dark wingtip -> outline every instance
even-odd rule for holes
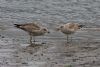
[[[19,28],[21,26],[18,24],[14,24],[15,27]]]
[[[80,28],[84,27],[86,25],[79,25]]]

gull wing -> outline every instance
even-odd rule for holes
[[[33,23],[29,23],[25,24],[14,24],[15,26],[16,27],[21,29],[25,31],[31,32],[33,30],[40,30],[40,28],[37,24]]]

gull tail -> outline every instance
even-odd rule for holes
[[[79,25],[80,28],[84,27],[86,25]]]
[[[15,27],[20,28],[23,26],[19,24],[14,24]]]

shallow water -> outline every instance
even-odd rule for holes
[[[27,33],[23,31],[16,28],[14,28],[13,24],[18,23],[28,23],[34,21],[38,21],[40,25],[42,25],[41,24],[49,29],[51,33],[46,35],[42,37],[36,37],[37,41],[42,42],[42,40],[47,43],[47,45],[51,44],[56,45],[60,45],[60,47],[55,46],[52,47],[47,50],[48,51],[61,51],[58,49],[60,48],[61,50],[62,51],[66,51],[66,49],[64,50],[63,48],[65,47],[59,48],[61,47],[62,44],[66,44],[66,37],[61,33],[54,30],[56,26],[66,23],[70,21],[80,23],[86,25],[85,27],[98,28],[100,27],[100,1],[98,0],[0,0],[0,38],[1,40],[4,38],[4,41],[3,41],[2,40],[0,45],[2,49],[1,50],[0,55],[5,57],[6,55],[10,56],[10,54],[6,54],[7,52],[4,54],[2,54],[3,52],[8,51],[8,53],[13,53],[12,51],[14,48],[16,49],[15,52],[20,48],[16,45],[18,44],[18,45],[23,44],[27,44],[28,42],[29,37]],[[32,63],[31,60],[28,60],[29,63],[29,67],[33,66],[36,67],[38,63],[40,66],[44,63],[45,67],[52,67],[50,66],[56,67],[55,64],[49,64],[46,66],[46,62],[51,63],[44,57],[49,57],[55,60],[51,60],[53,61],[57,61],[59,62],[57,63],[64,62],[59,65],[59,63],[57,67],[64,64],[65,61],[66,63],[67,64],[71,64],[77,66],[75,67],[80,67],[81,62],[84,65],[82,67],[84,66],[85,62],[88,63],[86,67],[89,67],[92,63],[91,61],[89,65],[88,61],[91,60],[88,56],[92,56],[85,53],[83,53],[87,55],[87,57],[85,58],[81,58],[80,61],[81,59],[85,60],[83,61],[72,62],[72,57],[70,57],[70,58],[64,56],[68,56],[65,53],[63,57],[69,61],[64,60],[64,61],[61,61],[64,59],[59,55],[63,55],[64,54],[57,54],[57,58],[58,57],[62,58],[60,59],[55,58],[56,56],[51,53],[52,55],[53,56],[49,56],[49,54],[45,53],[47,54],[43,53],[47,56],[41,57],[45,59],[41,59],[41,61],[38,60],[36,62]],[[85,31],[80,30],[73,35],[72,34],[73,44],[82,47],[82,46],[78,44],[83,44],[84,46],[84,41],[86,46],[89,43],[95,44],[97,48],[98,45],[99,47],[100,37],[100,31],[91,31],[83,30]],[[21,65],[20,63],[18,64],[13,63],[13,61],[17,61],[24,62],[24,60],[27,62],[25,58],[22,60],[20,60],[14,59],[11,63],[10,65],[13,67],[17,67],[18,66],[23,67],[27,66],[28,67],[28,65],[24,63]],[[76,53],[74,56],[75,60],[76,59],[75,55],[79,56],[80,57],[80,52],[78,52],[78,51],[82,50],[80,49],[75,46],[76,47],[70,46],[72,47],[69,51],[68,55],[73,55],[73,53],[70,54],[70,50],[75,51],[71,49],[73,48],[77,48]],[[26,57],[30,56],[33,57],[33,55],[27,55],[27,53],[24,54],[19,51],[18,52],[19,57],[23,57],[20,55],[26,55]],[[6,43],[7,44],[11,46],[9,47],[3,46],[1,45],[5,45],[5,43],[3,42],[8,41]],[[98,54],[99,48],[98,50],[95,50],[93,54],[94,56],[95,51],[97,51],[97,54]],[[94,67],[99,65],[99,63],[94,65]],[[7,65],[3,64],[0,64],[6,67],[7,67]],[[8,42],[10,38],[11,40],[10,44]],[[85,61],[86,58],[88,58],[90,60]],[[96,55],[99,59],[100,56],[98,55]],[[90,48],[86,48],[87,51]],[[36,58],[36,59],[40,57],[42,56],[40,56]],[[2,58],[0,61],[2,63]],[[96,62],[98,61],[95,58]],[[8,60],[9,62],[9,58],[8,56]],[[6,39],[5,38],[8,38],[8,40]],[[14,47],[18,47],[19,48],[16,48]],[[3,61],[6,63],[5,60]],[[10,67],[9,64],[8,66],[8,67]],[[94,58],[94,57],[95,56],[91,57]],[[38,61],[40,62],[39,64]],[[15,45],[13,44],[17,44]],[[79,55],[77,54],[79,53]],[[12,57],[11,59],[13,59]],[[90,67],[92,67],[91,65]],[[84,49],[83,50],[84,52]],[[6,51],[3,51],[4,50]],[[41,51],[40,52],[41,54]],[[42,61],[44,62],[41,62]]]
[[[17,33],[17,29],[13,27],[13,24],[18,23],[26,23],[31,22],[37,20],[38,20],[40,25],[42,24],[43,25],[49,28],[51,32],[50,37],[54,36],[58,36],[57,37],[61,35],[62,37],[62,34],[61,33],[57,33],[54,31],[55,27],[61,24],[66,23],[70,21],[75,21],[73,22],[81,23],[86,25],[86,27],[99,27],[100,23],[99,25],[99,19],[100,15],[99,17],[100,12],[99,5],[100,1],[98,0],[61,0],[63,1],[57,0],[46,0],[48,1],[42,0],[0,0],[0,27],[2,32],[1,33],[1,34],[6,35],[9,37],[14,38],[18,36],[19,39],[20,39],[19,37],[22,37],[23,39],[23,33],[25,33],[26,35],[26,33],[20,30]],[[15,34],[18,33],[21,32],[20,34]],[[95,31],[94,34],[96,34]],[[24,38],[26,36],[25,34]]]

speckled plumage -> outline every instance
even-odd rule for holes
[[[45,34],[45,33],[49,33],[48,32],[47,28],[43,28],[39,26],[35,23],[27,23],[25,24],[14,24],[15,26],[16,27],[21,29],[29,33],[30,37],[30,44],[32,44],[32,36],[41,36]],[[35,43],[35,40],[34,41]]]
[[[58,27],[57,30],[59,30],[63,33],[67,35],[67,43],[68,41],[68,35],[74,34],[77,30],[83,27],[85,25],[81,25],[77,23],[68,23],[64,24]]]

